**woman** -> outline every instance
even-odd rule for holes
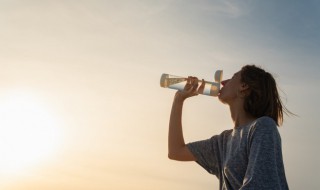
[[[233,129],[227,130],[206,140],[185,144],[183,135],[181,119],[184,100],[190,97],[195,96],[204,89],[204,81],[198,89],[198,79],[194,77],[189,77],[184,91],[178,91],[175,95],[170,117],[168,145],[169,151],[168,155],[170,159],[182,161],[195,161],[210,173],[216,175],[220,182],[220,189],[227,190],[240,190],[257,189],[284,190],[288,189],[282,156],[281,143],[281,139],[277,127],[283,123],[283,113],[290,113],[282,104],[277,89],[276,82],[271,74],[254,65],[246,65],[230,79],[221,82],[222,86],[218,97],[221,102],[229,106],[234,125]]]

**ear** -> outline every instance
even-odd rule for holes
[[[245,90],[249,89],[249,85],[248,85],[245,83],[241,83],[240,89],[241,91],[245,91]]]
[[[249,85],[245,83],[241,83],[239,90],[239,91],[243,98],[244,97],[245,97],[249,95],[250,94]]]

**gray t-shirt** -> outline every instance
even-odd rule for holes
[[[210,173],[217,176],[220,182],[220,189],[225,190],[258,190],[285,190],[289,189],[286,180],[281,147],[281,140],[275,121],[269,117],[262,117],[249,124],[232,129],[223,131],[220,135],[216,135],[206,140],[194,142],[187,144],[188,148],[197,159],[197,163]]]

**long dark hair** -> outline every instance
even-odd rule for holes
[[[244,100],[244,107],[245,111],[255,117],[269,116],[275,121],[278,126],[283,125],[283,115],[284,113],[288,114],[292,114],[283,104],[279,95],[275,79],[272,75],[261,68],[254,65],[247,65],[241,68],[241,82],[242,82],[248,85],[248,92]]]

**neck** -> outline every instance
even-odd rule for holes
[[[243,101],[241,104],[240,102],[237,104],[229,105],[230,107],[231,116],[234,124],[234,128],[241,126],[242,126],[251,122],[257,119],[250,114],[245,111],[243,107]]]

